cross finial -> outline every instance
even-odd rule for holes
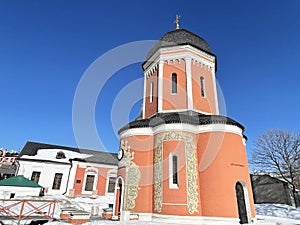
[[[176,14],[176,18],[174,22],[176,25],[176,29],[180,29],[179,24],[180,15],[178,14]]]

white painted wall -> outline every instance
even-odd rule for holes
[[[41,172],[40,177],[38,184],[47,189],[47,192],[45,192],[45,195],[49,195],[62,194],[66,192],[67,184],[68,180],[69,172],[71,165],[69,159],[72,158],[82,158],[87,156],[75,152],[59,149],[42,149],[44,150],[39,150],[35,156],[31,156],[25,155],[20,158],[23,159],[27,159],[31,161],[27,161],[19,160],[19,164],[20,164],[17,175],[22,175],[28,179],[31,179],[32,173],[34,171]],[[61,185],[59,190],[53,190],[52,187],[55,175],[55,173],[62,173],[62,180]],[[57,152],[63,152],[67,158],[61,159],[56,159]],[[36,160],[47,160],[47,162],[40,162]]]
[[[18,171],[18,175],[22,175],[26,178],[30,180],[32,175],[32,172],[35,171],[41,172],[38,184],[47,189],[47,192],[45,192],[45,195],[48,195],[63,194],[66,190],[68,178],[70,165],[64,164],[60,164],[48,162],[46,162],[23,161],[19,161],[20,166]],[[52,187],[55,175],[55,173],[62,173],[62,180],[61,185],[59,190],[53,190]]]
[[[96,168],[110,168],[114,170],[116,177],[117,166],[93,163],[89,163],[73,161],[73,166],[71,167],[70,159],[78,158],[83,159],[92,156],[88,154],[83,154],[71,151],[60,149],[43,149],[38,151],[36,155],[33,156],[23,155],[19,161],[19,167],[17,175],[22,175],[26,178],[30,180],[32,176],[32,172],[36,171],[41,173],[38,184],[47,189],[46,195],[66,194],[70,194],[70,190],[73,189],[77,171],[77,164],[87,168],[87,165],[92,166]],[[63,173],[61,185],[59,190],[54,190],[52,189],[55,173]],[[57,153],[62,152],[65,154],[66,158],[62,159],[56,159]]]
[[[15,198],[26,196],[39,196],[39,195],[41,188],[35,187],[37,188],[31,187],[25,187],[7,186],[0,186],[0,199],[9,199],[11,194],[11,193],[15,193]]]

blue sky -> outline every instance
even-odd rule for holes
[[[67,146],[77,146],[72,127],[72,105],[77,86],[87,68],[99,57],[109,50],[130,42],[145,40],[157,40],[165,33],[174,29],[173,21],[178,12],[181,16],[181,27],[189,30],[203,37],[210,44],[212,51],[218,56],[218,67],[217,78],[224,95],[228,116],[242,123],[247,128],[245,133],[248,137],[248,152],[250,152],[255,139],[267,129],[274,128],[298,131],[300,126],[298,115],[300,108],[299,102],[300,62],[300,1],[253,0],[249,1],[216,1],[121,1],[45,1],[2,0],[0,4],[0,80],[1,90],[0,101],[1,105],[0,116],[0,147],[20,151],[27,140]],[[111,122],[112,106],[116,97],[123,87],[144,76],[139,62],[116,72],[102,89],[95,107],[95,118],[97,129],[106,150],[116,152],[118,148],[118,140]],[[138,101],[133,107],[128,117],[128,121],[134,119],[138,113],[140,105]],[[142,87],[125,92],[127,96],[136,95],[142,96]],[[92,143],[82,147],[94,149],[98,147]],[[122,113],[122,107],[118,107],[117,112]]]

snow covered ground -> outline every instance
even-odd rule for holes
[[[256,211],[257,217],[256,215],[257,220],[255,224],[264,225],[300,225],[300,208],[295,208],[290,206],[277,204],[255,204]],[[109,204],[113,203],[113,196],[100,197],[93,199],[82,197],[71,199],[61,195],[56,196],[46,196],[41,199],[57,199],[60,203],[56,208],[55,217],[59,219],[60,209],[62,208],[71,206],[84,211],[91,212],[93,206],[97,206],[99,209],[99,214],[100,216],[103,208],[107,208]],[[177,224],[165,223],[137,221],[122,222],[105,220],[100,220],[83,224],[86,225],[136,225],[179,225]],[[50,222],[45,225],[69,225],[68,223],[58,222]],[[32,197],[33,200],[39,197]]]
[[[258,204],[255,206],[257,214],[257,220],[255,224],[264,225],[300,225],[300,208],[295,208],[290,206],[277,204]],[[177,224],[165,223],[151,222],[131,221],[127,222],[109,221],[94,221],[92,222],[86,223],[83,225],[140,225],[179,225]],[[46,225],[68,225],[67,223],[55,222],[51,222]]]

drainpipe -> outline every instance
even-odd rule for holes
[[[72,167],[73,166],[72,159],[69,159],[71,165],[70,166],[69,172],[68,175],[66,189],[64,193],[62,194],[65,195],[67,193],[69,182],[70,175]]]

